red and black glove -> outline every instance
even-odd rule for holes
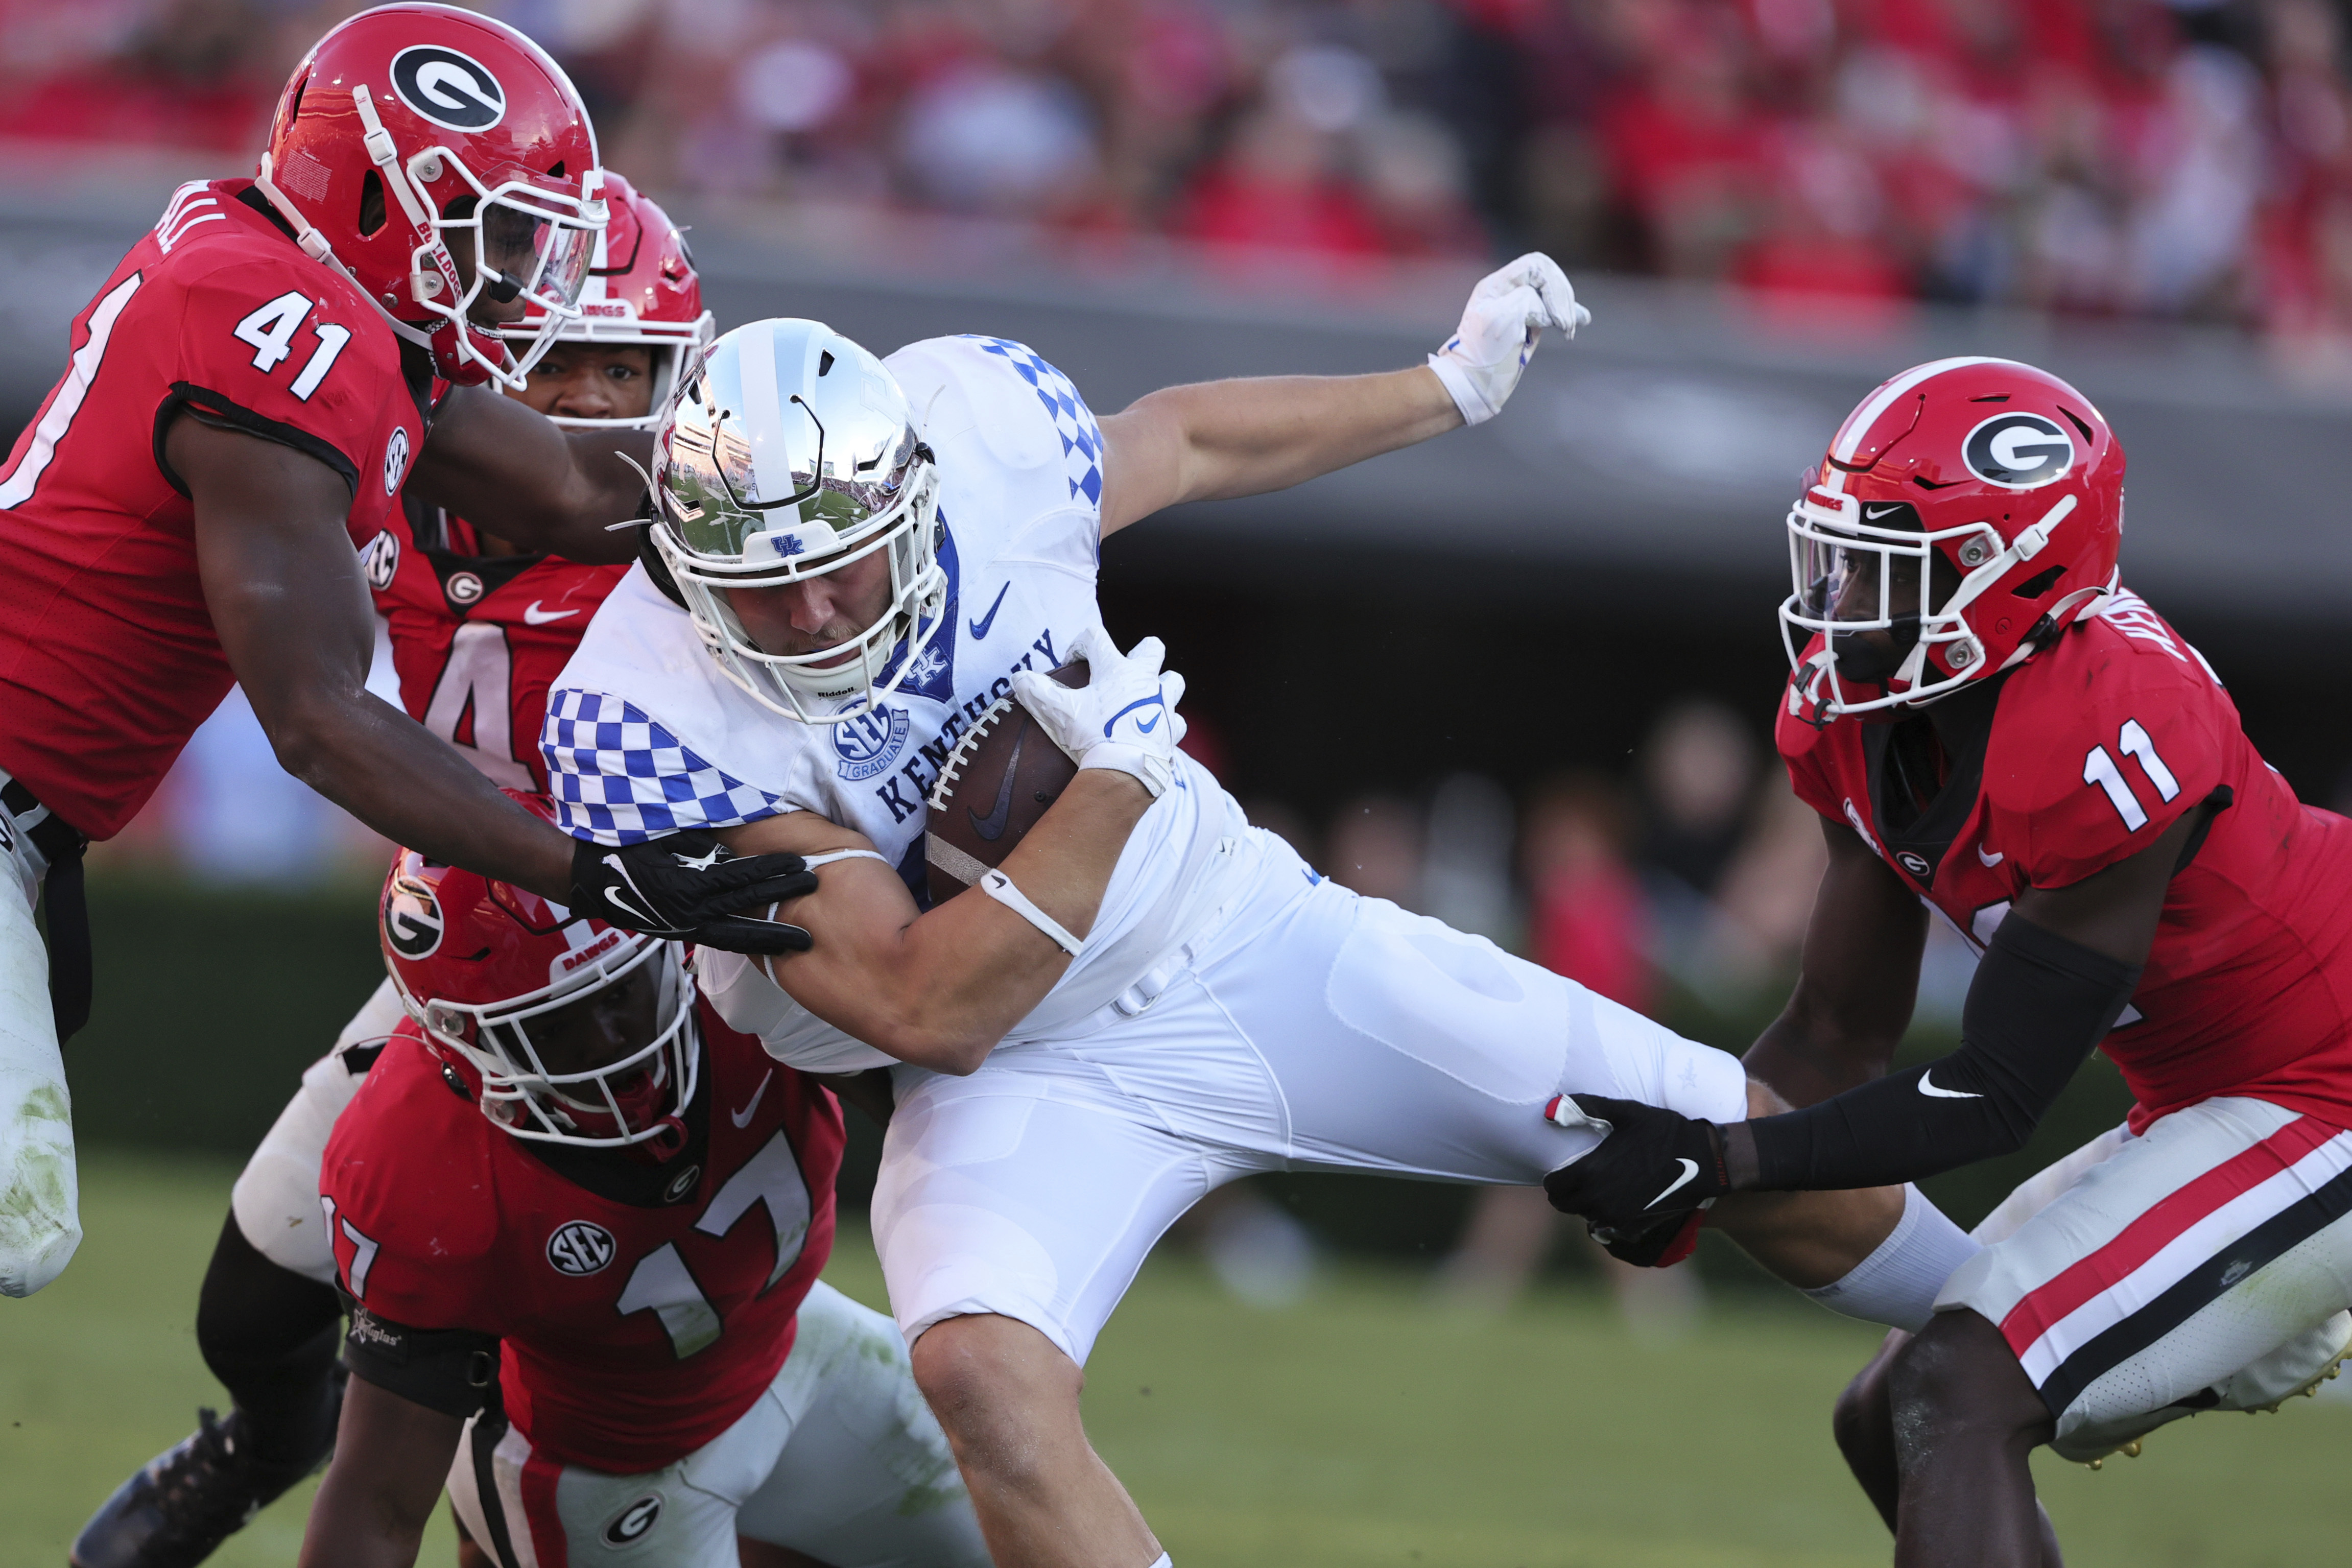
[[[1601,1144],[1579,1160],[1546,1176],[1544,1188],[1554,1207],[1584,1217],[1595,1239],[1623,1261],[1663,1267],[1688,1254],[1704,1207],[1730,1190],[1720,1126],[1638,1101],[1591,1095],[1564,1096],[1588,1119],[1607,1123],[1611,1131]]]

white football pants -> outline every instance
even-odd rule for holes
[[[322,1284],[336,1285],[338,1277],[320,1205],[319,1179],[324,1151],[336,1121],[351,1101],[373,1058],[349,1059],[345,1053],[381,1045],[407,1016],[388,975],[341,1031],[330,1051],[307,1068],[299,1089],[248,1160],[233,1188],[232,1209],[244,1237],[268,1260]]]
[[[1033,1325],[1080,1364],[1149,1250],[1171,1223],[1214,1186],[1253,1172],[1314,1169],[1530,1186],[1598,1146],[1595,1130],[1552,1125],[1542,1112],[1554,1095],[1578,1091],[1631,1099],[1721,1122],[1746,1117],[1746,1075],[1736,1057],[1696,1044],[1486,941],[1318,879],[1279,837],[1252,829],[1257,872],[1221,919],[1123,997],[1065,1037],[1007,1040],[969,1078],[895,1068],[898,1104],[887,1138],[872,1220],[895,1313],[908,1342],[949,1316],[995,1312]]]
[[[0,1296],[27,1297],[63,1272],[81,1240],[69,1099],[47,984],[47,956],[33,914],[47,864],[5,807],[0,807],[0,840],[5,840],[5,864],[0,885]]]
[[[793,1349],[765,1394],[725,1433],[659,1472],[620,1476],[534,1460],[528,1438],[496,1417],[470,1421],[447,1480],[452,1503],[467,1533],[503,1568],[541,1568],[616,1562],[640,1568],[737,1568],[739,1534],[793,1550],[835,1568],[988,1568],[990,1560],[947,1440],[914,1383],[907,1353],[891,1322],[819,1281],[802,1303]]]
[[[2000,1330],[2056,1420],[2053,1451],[2077,1462],[2098,1458],[2171,1421],[2208,1410],[2266,1410],[2329,1375],[2352,1342],[2352,1133],[2262,1100],[2230,1095],[2160,1117],[2137,1136],[2117,1128],[2026,1181],[1975,1232],[1986,1248],[1954,1271],[1937,1303],[1939,1310],[1973,1310]]]

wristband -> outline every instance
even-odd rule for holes
[[[982,879],[978,885],[992,897],[1023,917],[1063,951],[1074,958],[1083,950],[1083,940],[1073,935],[1024,895],[1003,870],[991,868]]]

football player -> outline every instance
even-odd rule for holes
[[[1822,814],[1830,851],[1793,998],[1748,1060],[1803,1110],[1739,1122],[1588,1096],[1581,1107],[1615,1128],[1598,1153],[1552,1179],[1554,1200],[1609,1228],[1643,1227],[1717,1196],[1906,1182],[2018,1148],[2095,1046],[2113,1058],[2137,1099],[2126,1124],[2027,1184],[1979,1230],[1983,1246],[1943,1287],[1933,1321],[1850,1389],[1838,1425],[1851,1461],[1895,1533],[1901,1564],[2054,1562],[2026,1463],[2035,1445],[2090,1461],[2196,1410],[2264,1407],[2331,1372],[2352,1339],[2352,822],[2303,805],[2255,751],[2208,662],[2118,578],[2125,451],[2097,409],[2071,385],[2024,363],[1968,357],[1920,365],[1880,385],[1847,419],[1790,516],[1796,588],[1780,613],[1793,668],[1777,732],[1796,791]],[[1887,1064],[1910,1016],[1927,913],[1948,918],[1981,952],[1955,1055],[1894,1074]]]
[[[841,1115],[830,1094],[723,1024],[699,998],[677,945],[576,916],[530,893],[404,851],[395,858],[380,909],[384,957],[409,1016],[386,1043],[330,1142],[319,1184],[339,1275],[352,1309],[344,1351],[352,1374],[333,1461],[314,1501],[300,1562],[324,1568],[406,1568],[445,1481],[466,1537],[499,1568],[589,1561],[614,1548],[657,1568],[736,1568],[739,1533],[833,1568],[986,1568],[988,1558],[942,1432],[924,1407],[892,1323],[818,1281],[832,1245]]]
[[[860,853],[782,913],[819,934],[814,951],[760,965],[714,955],[706,981],[720,1013],[788,1062],[824,1072],[889,1067],[898,1097],[872,1215],[894,1310],[1000,1563],[1136,1568],[1165,1560],[1160,1546],[1082,1431],[1079,1369],[1138,1266],[1168,1225],[1214,1186],[1256,1171],[1319,1167],[1529,1186],[1600,1142],[1596,1126],[1545,1111],[1568,1089],[1654,1099],[1696,1115],[1739,1116],[1751,1102],[1740,1066],[1489,944],[1322,879],[1183,752],[1156,642],[1122,656],[1101,627],[1095,589],[1099,541],[1169,504],[1277,489],[1497,413],[1544,331],[1585,320],[1558,267],[1532,255],[1485,279],[1432,364],[1370,376],[1223,382],[1158,392],[1098,425],[1069,379],[1021,343],[979,336],[919,342],[881,361],[815,321],[764,321],[727,333],[707,355],[658,431],[653,554],[614,591],[550,699],[545,750],[565,825],[608,845],[684,826],[722,826],[745,847]],[[1729,1204],[1726,1227],[1782,1274],[1876,1321],[1919,1324],[1963,1237],[1934,1210],[1896,1190]],[[1078,766],[1045,820],[968,890],[923,911],[927,805],[961,737],[1010,693]],[[1449,547],[1437,521],[1397,549],[1400,568]],[[1083,658],[1089,684],[1073,690],[1043,672]],[[1103,815],[1054,822],[1085,791]]]
[[[235,1400],[226,1420],[205,1415],[195,1434],[133,1473],[83,1528],[70,1554],[77,1568],[190,1568],[322,1458],[334,1433],[341,1386],[335,1352],[341,1320],[333,1261],[318,1206],[318,1169],[331,1130],[404,1011],[388,976],[302,1083],[241,1174],[201,1292],[195,1336],[207,1365]],[[544,794],[543,763],[536,743],[549,688],[623,569],[530,552],[413,497],[362,554],[410,717],[457,749],[494,784]],[[612,216],[580,300],[581,319],[560,323],[551,346],[509,395],[565,428],[647,429],[681,363],[710,340],[713,326],[679,230],[657,205],[607,171],[604,184]],[[509,331],[536,336],[537,311]]]
[[[594,137],[578,94],[551,60],[511,27],[452,7],[404,3],[362,14],[330,31],[296,69],[279,102],[257,178],[186,184],[72,324],[70,365],[0,470],[0,1294],[28,1295],[63,1268],[79,1237],[68,1104],[58,1044],[87,1016],[90,978],[78,865],[86,840],[112,837],[146,800],[189,735],[238,679],[286,767],[388,837],[649,930],[772,948],[796,938],[726,914],[790,868],[719,865],[694,844],[592,854],[506,800],[447,746],[363,689],[373,640],[361,555],[397,531],[404,498],[497,519],[502,538],[583,563],[625,559],[642,482],[614,448],[645,454],[643,434],[562,431],[488,384],[520,386],[557,328],[572,320],[605,218]],[[495,329],[536,310],[540,325],[516,353]],[[47,972],[32,911],[46,882],[52,946]]]

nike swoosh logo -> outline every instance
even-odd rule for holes
[[[1976,851],[1981,865],[1988,868],[1999,866],[2005,858],[2005,852],[1997,852],[1988,856],[1980,843]]]
[[[1916,1086],[1921,1094],[1933,1098],[1958,1099],[1975,1099],[1983,1098],[1982,1094],[1951,1090],[1936,1086],[1932,1082],[1930,1074],[1924,1071]]]
[[[985,817],[967,807],[967,814],[974,832],[983,840],[992,842],[1001,837],[1008,822],[1011,798],[1017,774],[1020,758],[1030,720],[1024,714],[1021,730],[1016,731],[1013,750],[1005,768],[992,812]]]
[[[1646,1205],[1644,1210],[1654,1206],[1696,1178],[1699,1168],[1697,1163],[1690,1158],[1680,1158],[1677,1162],[1682,1167],[1682,1173]]]
[[[751,1100],[740,1111],[730,1111],[730,1116],[734,1127],[740,1130],[747,1126],[755,1112],[766,1088],[772,1076],[772,1068],[763,1078]]]
[[[1869,521],[1874,521],[1879,518],[1895,512],[1900,510],[1899,505],[1888,505],[1876,508],[1864,508],[1864,518]]]
[[[1103,732],[1106,738],[1110,737],[1116,723],[1129,713],[1142,708],[1157,705],[1165,708],[1163,696],[1155,694],[1129,703],[1106,722]],[[1140,732],[1149,733],[1155,730],[1160,721],[1160,715],[1155,715],[1149,725],[1138,720],[1137,728]]]
[[[551,611],[541,611],[541,602],[534,600],[523,612],[524,621],[530,626],[541,626],[573,616],[580,613],[578,608]]]
[[[998,611],[1009,589],[1009,580],[1000,590],[985,616],[979,620],[967,623],[972,640],[984,640],[992,628]]]

